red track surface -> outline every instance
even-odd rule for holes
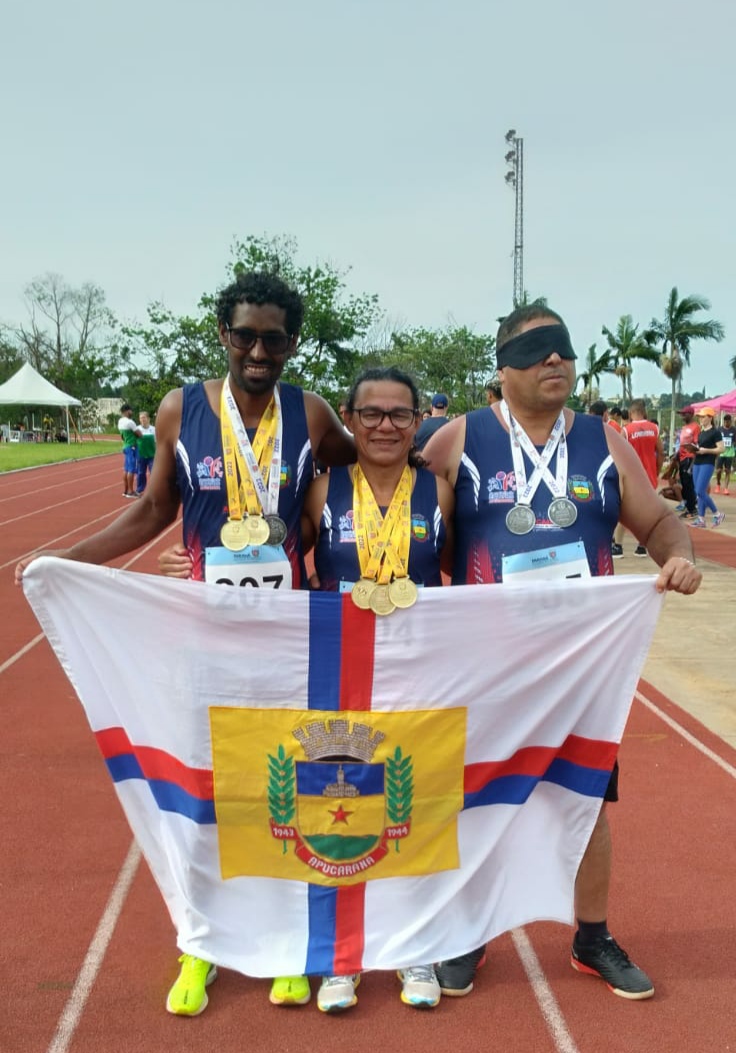
[[[570,929],[539,924],[495,942],[470,998],[443,1001],[436,1011],[420,1013],[400,1004],[397,978],[380,972],[364,976],[357,1007],[342,1017],[325,1017],[312,1005],[288,1011],[268,1005],[268,983],[224,971],[211,989],[207,1013],[193,1021],[169,1016],[162,1006],[177,969],[173,933],[155,885],[131,848],[131,836],[80,707],[12,576],[16,559],[41,547],[60,548],[109,522],[121,509],[120,458],[115,456],[0,476],[0,598],[3,630],[0,651],[2,836],[0,944],[4,1005],[0,1018],[0,1053],[159,1053],[164,1050],[270,1051],[407,1051],[582,1053],[736,1050],[734,940],[736,753],[648,684],[642,682],[622,748],[622,802],[611,810],[616,860],[610,924],[617,937],[654,978],[658,993],[650,1002],[630,1003],[612,996],[600,981],[575,973],[569,966]],[[696,540],[699,553],[734,567],[736,541],[712,534]],[[155,553],[177,535],[175,531],[151,549],[119,562],[141,571],[155,571]]]

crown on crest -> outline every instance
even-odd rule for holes
[[[293,731],[293,735],[300,743],[308,759],[314,761],[326,757],[347,756],[367,762],[371,761],[376,750],[385,737],[385,734],[365,724],[353,723],[351,730],[348,719],[339,718],[330,720],[312,722]]]

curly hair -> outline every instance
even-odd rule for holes
[[[561,316],[556,312],[543,304],[534,303],[524,306],[518,307],[502,320],[496,335],[496,346],[497,350],[519,333],[521,327],[528,322],[543,319],[554,320],[565,328],[567,328]]]
[[[240,272],[232,283],[220,290],[216,303],[216,315],[218,323],[227,326],[231,323],[233,312],[237,304],[246,302],[260,306],[267,304],[272,304],[284,310],[286,315],[285,327],[289,335],[293,336],[299,333],[304,318],[304,304],[300,294],[275,273],[266,271],[262,272]]]

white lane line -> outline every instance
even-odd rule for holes
[[[62,507],[69,504],[75,503],[87,496],[97,496],[106,490],[114,488],[116,484],[109,484],[109,485],[82,493],[64,501],[55,503],[22,515],[0,522],[0,528],[27,518],[36,518],[54,509]]]
[[[139,559],[146,554],[168,533],[176,527],[180,525],[181,520],[177,520],[164,530],[153,540],[139,552],[124,564],[120,569],[126,570]],[[26,644],[0,666],[0,675],[8,668],[29,651],[44,638],[44,634],[41,633]]]
[[[66,1053],[73,1038],[101,967],[141,859],[141,851],[133,840],[115,883],[67,1002],[58,1021],[53,1037],[46,1053]]]
[[[11,501],[15,502],[20,498],[36,496],[49,490],[66,487],[82,478],[87,481],[100,477],[110,477],[113,471],[110,467],[108,470],[92,473],[80,474],[67,478],[48,486],[34,488],[34,491],[29,491],[27,487],[20,489],[14,494],[0,497],[0,504]],[[8,488],[3,487],[3,492]]]
[[[564,1017],[529,939],[523,929],[517,928],[511,931],[511,937],[528,979],[553,1042],[558,1053],[580,1053],[569,1031]]]
[[[21,553],[5,563],[0,565],[0,570],[13,566],[19,561],[37,553],[42,554],[43,550],[55,545],[62,540],[91,526],[104,520],[120,514],[120,510],[116,509],[72,529],[63,534],[42,543],[43,548],[38,546],[24,553]]]
[[[637,691],[635,696],[642,704],[656,715],[665,723],[705,756],[733,778],[736,778],[736,768],[722,758],[698,739],[686,729],[662,710],[654,703]]]

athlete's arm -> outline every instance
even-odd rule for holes
[[[301,517],[302,545],[305,553],[309,552],[315,545],[319,532],[320,523],[326,499],[329,480],[328,476],[323,474],[316,477],[310,484],[306,494]]]
[[[157,418],[159,425],[159,442],[149,482],[142,497],[129,507],[108,527],[79,542],[69,549],[45,553],[69,559],[96,564],[105,563],[137,548],[151,540],[175,520],[180,502],[176,478],[176,465],[175,454],[181,423],[182,391],[178,389],[167,394],[161,403]],[[42,552],[17,563],[15,574],[16,584],[21,582],[24,568]]]
[[[456,482],[465,442],[466,424],[466,416],[461,416],[440,427],[429,440],[421,452],[427,468],[454,487]]]
[[[438,501],[446,533],[446,539],[441,554],[441,570],[448,575],[452,574],[454,546],[454,517],[455,497],[453,488],[446,480],[438,476],[436,480]],[[441,430],[445,430],[450,425],[446,425]]]
[[[352,436],[348,433],[334,411],[324,399],[312,392],[304,392],[304,400],[309,434],[314,458],[329,467],[348,465],[356,461],[356,450]]]

